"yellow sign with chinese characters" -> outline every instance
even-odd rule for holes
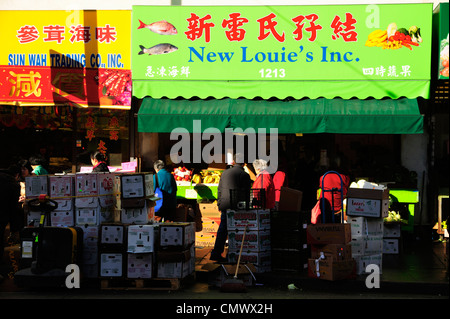
[[[0,11],[0,26],[1,32],[0,37],[2,44],[0,48],[0,65],[31,66],[43,66],[59,68],[97,68],[130,69],[131,11],[66,10],[68,11]]]

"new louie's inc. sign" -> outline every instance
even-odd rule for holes
[[[162,81],[173,80],[181,82],[190,81],[271,81],[275,83],[294,81],[374,81],[429,80],[430,70],[432,5],[426,4],[405,5],[259,6],[232,7],[228,6],[195,7],[185,6],[132,6],[132,75],[134,83],[139,82],[133,93],[137,96],[149,94],[142,81],[152,80],[155,86],[166,89]],[[412,44],[388,37],[399,31],[404,33],[412,26],[420,26],[423,42]],[[213,88],[218,96],[228,96]],[[173,90],[184,90],[173,85]],[[410,93],[406,88],[404,97]]]

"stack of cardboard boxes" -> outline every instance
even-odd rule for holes
[[[323,279],[331,281],[345,279],[350,279],[355,277],[355,261],[352,257],[351,236],[351,228],[350,224],[340,223],[328,223],[324,224],[311,224],[307,226],[307,242],[310,246],[311,256],[308,260],[308,275],[313,278]]]
[[[231,263],[237,263],[243,238],[243,249],[240,262],[244,264],[249,263],[254,265],[257,273],[267,272],[271,270],[271,251],[270,228],[270,209],[237,210],[228,209],[227,214],[228,244],[228,261]],[[245,238],[244,231],[246,229]]]
[[[384,217],[388,216],[389,202],[389,190],[381,187],[377,189],[350,187],[347,194],[347,204],[346,209],[347,223],[351,225],[352,233],[352,256],[357,262],[357,274],[362,274],[366,272],[366,267],[371,264],[378,265],[381,274],[382,272],[383,238],[384,228]]]
[[[195,239],[195,246],[201,248],[210,248],[214,247],[215,242],[217,233],[221,220],[221,213],[219,210],[216,202],[210,203],[200,202],[198,206],[202,221],[202,228],[200,232],[196,232]]]

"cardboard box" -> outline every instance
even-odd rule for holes
[[[99,209],[100,208],[97,207],[93,208],[75,208],[75,225],[99,225]]]
[[[105,207],[114,206],[115,204],[114,191],[114,173],[101,172],[100,173],[96,173],[97,177],[98,190],[100,206]]]
[[[355,256],[356,266],[356,274],[360,275],[362,274],[369,273],[371,272],[366,272],[366,268],[370,265],[374,265],[378,266],[381,275],[382,273],[382,254],[374,254],[376,255],[371,255]]]
[[[365,255],[370,255],[381,254],[383,251],[383,239],[382,235],[375,236],[371,235],[367,236],[363,236],[365,241]]]
[[[99,274],[100,277],[122,277],[123,275],[124,257],[124,253],[100,253],[100,261],[99,265],[100,269]]]
[[[211,233],[217,233],[221,221],[220,217],[203,217],[202,220],[202,229],[204,232]]]
[[[153,253],[141,253],[137,254],[133,253],[129,253],[127,256],[127,278],[153,278]]]
[[[98,265],[98,260],[99,260],[98,256],[99,248],[98,250],[99,232],[99,226],[94,226],[85,225],[81,226],[83,232],[83,265]]]
[[[73,204],[74,186],[75,174],[70,174],[68,175],[64,175],[58,176],[54,175],[48,176],[49,190],[49,196],[55,200],[59,204],[55,211],[68,211],[73,209]],[[61,197],[68,197],[66,198],[59,198]]]
[[[271,271],[271,250],[266,251],[262,251],[244,250],[242,253],[240,263],[245,264],[252,264],[255,268],[255,273],[262,273]],[[239,250],[228,250],[228,262],[237,264],[237,262],[239,255]]]
[[[205,217],[221,218],[221,213],[219,210],[216,202],[212,203],[198,203],[198,207],[200,211],[202,218]]]
[[[270,231],[268,230],[250,230],[246,232],[243,244],[243,250],[263,251],[270,250],[271,246]],[[244,230],[228,230],[228,248],[231,250],[239,250],[241,246],[243,237]]]
[[[386,239],[383,239],[382,253],[385,254],[399,254],[400,252],[401,247],[400,246],[400,239],[398,238],[388,238],[390,239],[384,238]]]
[[[68,226],[73,226],[75,223],[73,210],[65,211],[56,211],[56,210],[50,213],[50,222],[51,226],[63,227]]]
[[[365,236],[361,235],[357,235],[359,236],[352,236],[351,243],[350,241],[352,248],[352,257],[355,258],[355,256],[360,255],[365,255],[365,249],[366,245]]]
[[[307,226],[307,244],[345,244],[351,241],[351,224],[325,223],[327,224],[311,224]]]
[[[351,230],[352,236],[369,235],[374,235],[378,236],[383,234],[384,222],[382,218],[353,217],[347,217],[347,221],[351,226]]]
[[[127,231],[127,247],[128,245],[127,252],[130,253],[150,253],[155,251],[155,239],[157,232],[156,230],[158,226],[154,225],[129,225]]]
[[[202,232],[196,232],[195,237],[195,247],[214,247],[216,238],[216,233],[211,233],[200,231]]]
[[[137,198],[146,198],[154,195],[153,177],[153,173],[130,173],[128,174],[121,174],[115,175],[115,183],[116,193],[120,194],[120,198],[124,199]]]
[[[376,189],[353,188],[349,188],[347,193],[346,214],[348,216],[358,216],[376,218],[380,218],[387,217],[388,213],[389,205],[389,190],[387,189],[382,190]]]
[[[354,279],[356,276],[356,263],[354,259],[341,260],[323,259],[317,259],[310,258],[308,261],[308,275],[313,278],[315,278],[332,281],[338,280],[349,279]]]
[[[44,194],[48,195],[48,176],[46,175],[36,176],[32,175],[34,176],[29,176],[25,177],[25,195],[27,199],[30,199],[37,198],[41,195]]]
[[[264,209],[255,209],[253,210],[227,210],[227,230],[233,230],[240,229],[242,230],[246,228],[249,230],[270,230],[270,210]]]
[[[111,223],[115,222],[115,210],[114,206],[102,206],[102,201],[100,201],[98,209],[99,215],[99,224],[104,223]]]
[[[401,236],[401,224],[399,223],[386,223],[385,222],[384,227],[383,237],[388,238],[400,238]]]
[[[341,260],[352,259],[352,247],[350,243],[346,244],[337,244],[315,245],[310,245],[311,251],[311,258],[317,259],[323,254],[326,259]]]
[[[122,246],[125,242],[125,226],[120,224],[102,224],[100,227],[100,239],[99,243],[101,247],[102,246],[111,248],[113,246]]]
[[[141,224],[139,225],[147,224],[149,220],[149,208],[146,204],[142,207],[126,208],[119,209],[115,209],[114,215],[115,213],[114,222],[120,222],[124,224]]]
[[[278,204],[278,210],[281,211],[299,212],[301,211],[302,199],[302,195],[303,193],[301,191],[286,187],[281,187],[280,192],[280,200]]]
[[[171,223],[163,223],[159,224],[160,228],[160,247],[187,247],[195,242],[195,223],[186,223],[175,222]]]

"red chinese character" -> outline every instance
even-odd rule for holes
[[[71,26],[71,30],[69,31],[72,35],[73,34],[70,40],[72,43],[76,41],[78,42],[82,41],[86,43],[90,41],[90,27],[84,27],[80,25],[76,26]]]
[[[39,35],[39,33],[36,27],[35,26],[31,26],[25,25],[27,26],[22,26],[17,32],[17,36],[19,40],[20,43],[27,43],[32,42],[38,39]]]
[[[257,20],[260,24],[260,35],[258,36],[258,40],[262,40],[268,37],[269,34],[272,33],[276,39],[280,42],[284,42],[285,38],[285,34],[283,31],[283,35],[279,35],[275,29],[275,27],[278,23],[274,21],[271,20],[277,16],[273,13],[271,13],[271,14],[265,17],[261,18]],[[265,33],[265,30],[269,30],[269,32]]]
[[[203,30],[205,33],[205,42],[210,42],[210,28],[215,26],[214,23],[205,23],[205,20],[210,19],[211,19],[211,15],[209,15],[209,14],[202,18],[193,13],[191,13],[191,18],[187,19],[188,23],[188,29],[190,30],[185,32],[187,38],[193,41],[199,38],[203,35]]]
[[[224,19],[222,23],[223,28],[227,27],[231,30],[225,32],[227,37],[230,41],[241,41],[244,39],[246,31],[243,29],[238,28],[244,25],[243,24],[248,22],[248,19],[244,18],[239,18],[240,14],[241,13],[233,13],[229,15],[230,19],[228,20]]]
[[[86,122],[85,127],[91,129],[95,129],[95,124],[94,120],[92,116],[88,116]]]
[[[55,41],[60,44],[65,38],[64,36],[65,28],[64,26],[54,25],[56,26],[51,25],[49,26],[44,26],[43,28],[43,32],[47,34],[47,37],[43,39],[44,42]]]
[[[94,130],[87,130],[86,134],[87,132],[86,138],[90,141],[94,138],[95,138]]]
[[[117,34],[115,30],[115,27],[110,27],[109,23],[104,26],[106,27],[97,27],[96,30],[96,40],[97,38],[99,42],[104,42],[109,43],[112,41],[114,42],[116,39],[116,37],[115,37]]]
[[[352,25],[358,22],[353,17],[351,13],[346,13],[346,20],[343,24],[340,20],[340,16],[336,16],[331,24],[331,26],[334,30],[334,35],[332,35],[332,39],[335,40],[341,35],[344,41],[346,42],[353,41],[357,41],[357,33],[354,31],[352,31],[356,28]]]
[[[98,145],[98,148],[97,148],[99,152],[105,155],[107,150],[107,149],[105,145],[105,141],[104,143],[101,139]]]
[[[310,27],[305,28],[306,31],[311,32],[311,37],[307,40],[311,41],[315,41],[315,40],[317,36],[317,30],[323,29],[321,25],[316,25],[315,22],[318,18],[319,17],[315,14],[311,14],[306,16],[301,15],[296,17],[291,20],[296,23],[297,29],[292,33],[297,35],[298,36],[293,39],[297,40],[301,40],[302,38],[302,30],[304,26],[302,22],[305,18],[310,21]]]
[[[119,131],[113,131],[113,130],[109,132],[110,134],[110,140],[114,140],[115,141],[119,140],[119,134],[118,136]]]
[[[119,122],[117,118],[118,117],[113,116],[109,121],[109,127],[113,129],[116,129],[120,127]]]

